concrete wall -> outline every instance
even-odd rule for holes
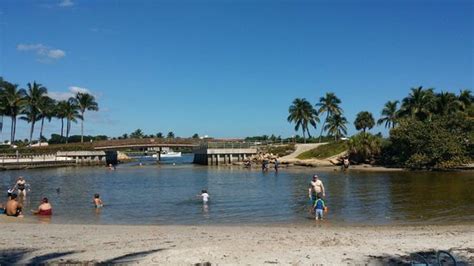
[[[248,148],[244,149],[198,149],[194,151],[194,163],[204,165],[221,165],[230,164],[234,162],[239,162],[243,161],[250,156],[256,154],[257,150],[253,148]]]

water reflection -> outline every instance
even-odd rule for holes
[[[151,162],[140,165],[119,165],[116,171],[109,171],[104,167],[45,169],[3,172],[0,181],[0,189],[6,190],[11,187],[17,176],[22,175],[26,177],[32,189],[25,201],[25,209],[34,208],[42,197],[49,197],[54,209],[53,220],[38,222],[69,223],[161,224],[263,223],[312,222],[314,217],[309,213],[310,203],[307,194],[310,178],[318,169],[304,168],[282,169],[278,172],[243,169],[236,167],[205,167],[182,163],[161,163]],[[470,173],[437,173],[411,172],[371,173],[330,171],[318,173],[326,188],[326,202],[330,210],[326,217],[330,223],[354,223],[371,224],[404,223],[472,222],[474,218],[474,176]],[[91,201],[95,193],[99,193],[106,204],[103,209],[95,209]],[[212,202],[205,204],[196,196],[203,189],[208,190]]]

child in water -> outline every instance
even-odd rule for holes
[[[95,194],[94,197],[93,201],[95,208],[102,208],[104,206],[99,194]]]
[[[315,211],[315,218],[316,220],[323,219],[323,214],[324,210],[326,207],[324,200],[321,197],[320,192],[319,194],[318,192],[316,201],[315,201],[313,206]]]
[[[208,201],[210,197],[208,193],[207,194],[207,190],[202,190],[200,195],[197,195],[201,197],[204,204],[206,204]]]

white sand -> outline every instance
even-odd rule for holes
[[[449,250],[464,261],[474,262],[474,225],[434,226],[369,226],[361,227],[333,226],[329,224],[293,225],[251,226],[132,226],[110,225],[71,225],[15,223],[7,222],[0,220],[2,230],[0,244],[0,264],[11,263],[81,261],[135,263],[147,265],[152,264],[192,264],[209,262],[213,264],[251,264],[255,265],[280,263],[287,264],[357,264],[364,263],[377,264],[382,262],[381,257],[393,257],[398,258],[413,252],[433,250]],[[135,256],[129,254],[144,252]],[[60,254],[64,252],[72,254]]]

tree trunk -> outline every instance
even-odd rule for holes
[[[10,134],[11,132],[10,140],[10,144],[13,145],[14,139],[14,125],[15,117],[13,116],[11,116],[11,129]]]
[[[81,120],[81,143],[83,143],[83,126],[84,116],[84,112],[81,112],[82,119]]]
[[[324,128],[325,123],[326,123],[329,116],[329,112],[327,112],[327,116],[323,124],[322,123],[321,131],[319,139],[319,143],[321,143],[322,135]]]
[[[41,121],[40,134],[39,143],[40,148],[41,146],[43,133],[44,121],[44,116]]]
[[[30,139],[29,143],[31,147],[32,144],[32,138],[34,130],[35,121],[33,119],[30,131]]]
[[[61,137],[60,141],[62,144],[63,140],[63,136],[64,136],[63,132],[64,122],[64,118],[61,118]]]
[[[71,120],[67,119],[66,128],[66,144],[68,144],[68,139],[70,127],[70,121]]]
[[[304,143],[306,143],[305,130],[305,129],[303,126],[302,129],[303,133]]]

